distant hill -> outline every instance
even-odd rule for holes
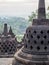
[[[30,24],[31,23],[27,22],[29,21],[24,18],[20,17],[0,17],[0,34],[3,30],[3,26],[5,22],[6,23],[8,24],[8,30],[11,25],[13,32],[16,34],[14,35],[18,35],[22,34],[20,35],[24,34],[24,33],[26,29]]]

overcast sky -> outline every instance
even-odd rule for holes
[[[37,10],[38,8],[38,1],[40,0],[0,0],[0,16],[12,16],[23,17],[27,18],[31,13],[33,11]],[[49,0],[45,0],[46,5],[46,9],[47,8],[49,4]]]

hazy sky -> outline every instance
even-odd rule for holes
[[[0,16],[12,16],[23,17],[28,18],[26,17],[30,15],[32,11],[34,11],[38,9],[38,1],[40,0],[0,0]],[[47,8],[49,4],[49,0],[45,0],[46,5],[46,9]]]

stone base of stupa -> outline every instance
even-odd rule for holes
[[[12,65],[49,65],[49,55],[33,55],[22,52],[22,48],[23,49],[22,47],[14,56],[14,59]]]

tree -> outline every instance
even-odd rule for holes
[[[38,13],[37,9],[34,13],[33,11],[29,17],[28,15],[29,19],[29,22],[32,22],[33,20],[33,19],[37,18],[38,14]],[[48,5],[46,16],[47,19],[49,19],[49,7]]]
[[[29,22],[32,22],[33,19],[37,18],[37,9],[34,13],[33,11],[29,17],[28,15],[29,19]]]

